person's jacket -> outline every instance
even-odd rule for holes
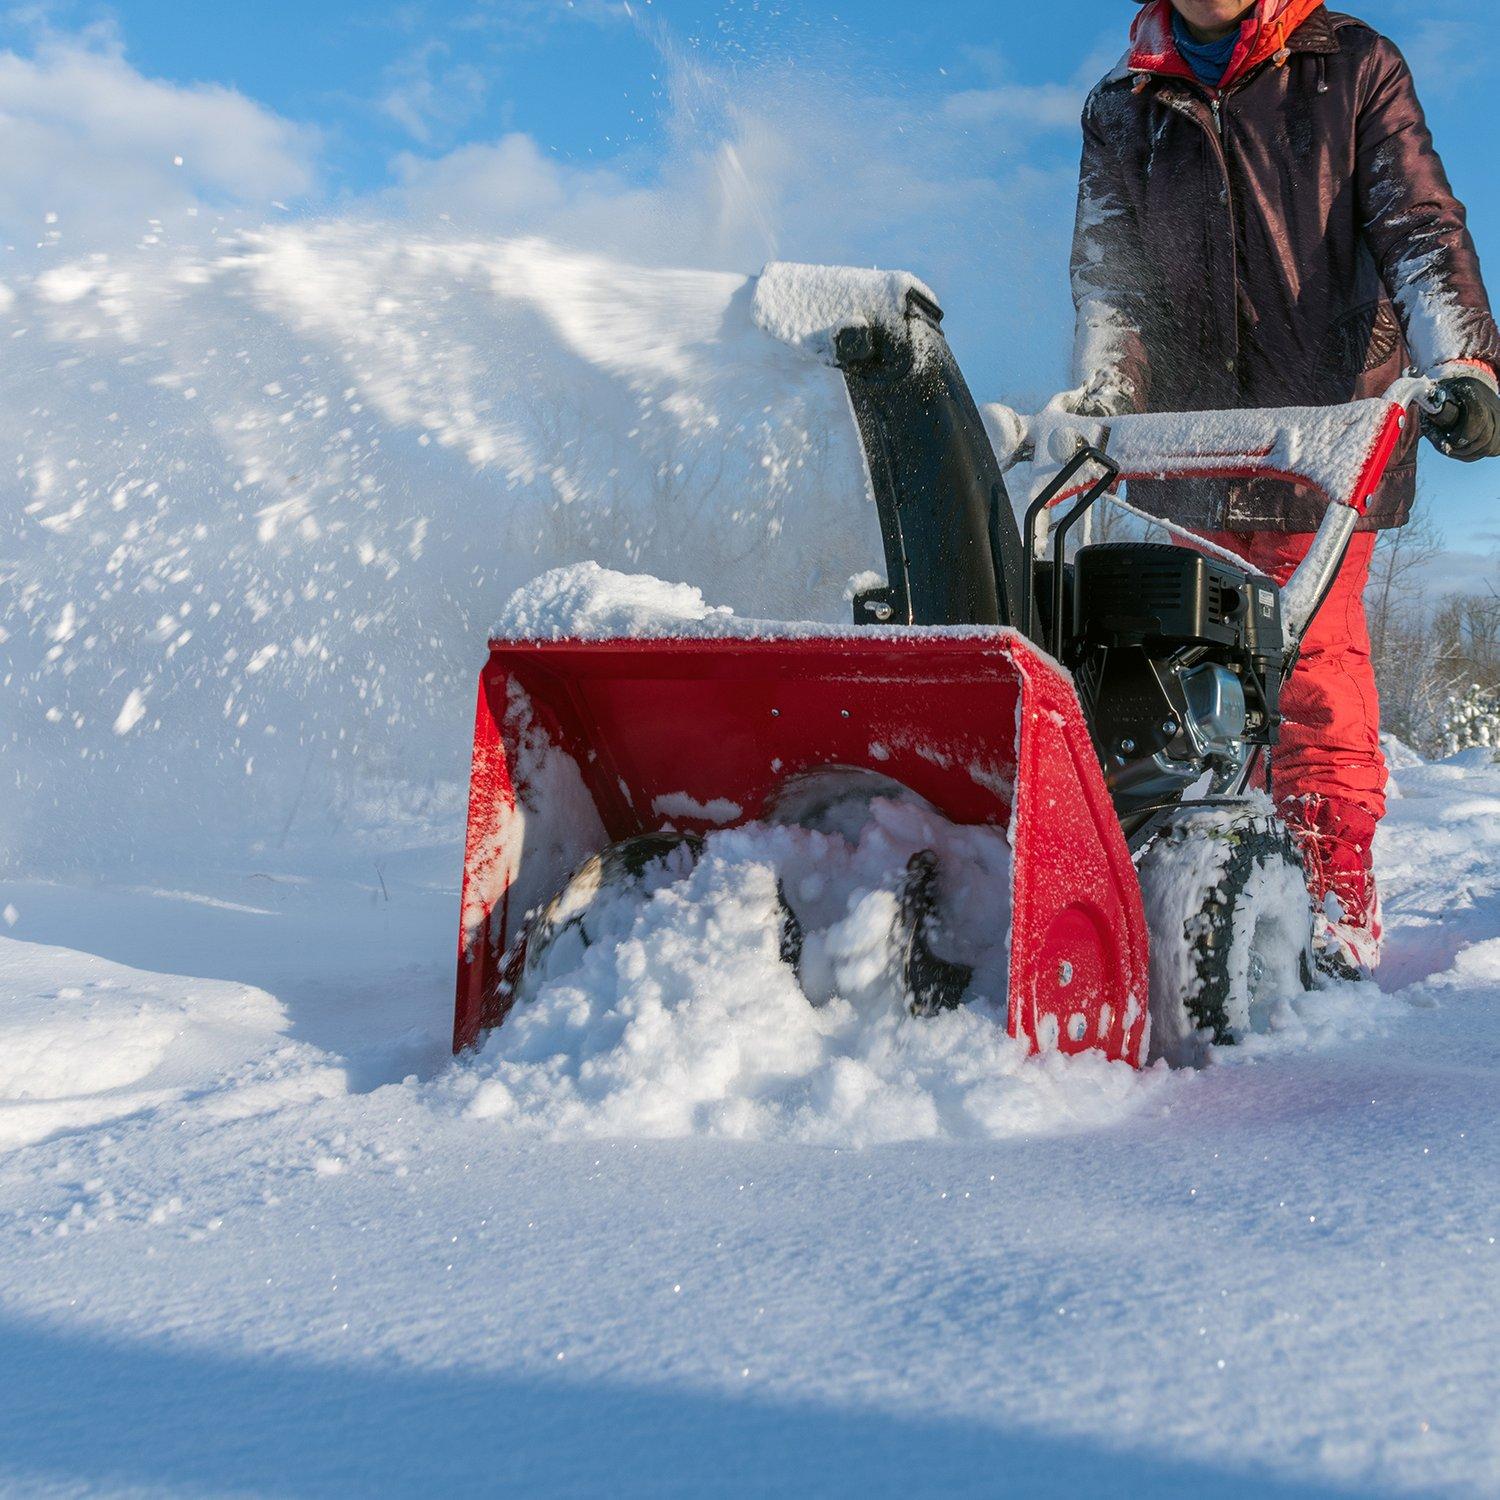
[[[1172,43],[1170,0],[1151,0],[1137,21],[1129,54],[1088,99],[1072,275],[1077,317],[1075,375],[1085,407],[1114,412],[1321,405],[1380,394],[1409,367],[1421,373],[1459,373],[1466,364],[1500,368],[1500,341],[1465,216],[1436,153],[1408,66],[1395,46],[1361,21],[1303,0],[1264,0],[1261,15],[1294,13],[1296,28],[1279,34],[1250,31],[1220,90],[1200,85]],[[1316,530],[1325,498],[1299,485],[1261,480],[1136,484],[1134,500],[1166,518],[1214,530]],[[1363,525],[1376,529],[1402,524],[1415,497],[1415,423]]]

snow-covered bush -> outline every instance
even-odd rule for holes
[[[1443,754],[1451,756],[1468,749],[1487,748],[1497,751],[1496,759],[1500,759],[1500,692],[1474,683],[1463,693],[1450,696],[1445,706],[1441,729]]]

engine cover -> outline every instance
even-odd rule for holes
[[[1280,722],[1278,700],[1286,649],[1279,590],[1273,580],[1181,546],[1145,543],[1107,543],[1081,548],[1074,564],[1073,629],[1068,655],[1086,705],[1103,768],[1122,819],[1170,803],[1206,772],[1225,784],[1240,771],[1252,747],[1273,745]]]

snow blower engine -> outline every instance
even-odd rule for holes
[[[941,330],[942,313],[929,291],[909,277],[774,264],[756,285],[756,322],[842,378],[859,434],[883,546],[884,581],[855,595],[853,628],[726,621],[660,636],[495,640],[480,685],[463,896],[455,1048],[504,1021],[543,948],[599,894],[665,857],[691,860],[709,832],[740,823],[801,816],[855,787],[914,795],[954,823],[1004,829],[1012,851],[1010,890],[994,892],[995,915],[1010,922],[1007,1028],[1036,1048],[1189,1061],[1209,1040],[1230,1043],[1264,1001],[1310,983],[1312,916],[1295,841],[1249,784],[1277,740],[1279,691],[1405,427],[1408,406],[1427,395],[1417,382],[1347,407],[1089,419],[1052,407],[1032,418],[975,403]],[[1187,532],[1168,542],[1098,542],[1069,548],[1090,512],[1132,479],[1276,476],[1321,488],[1331,504],[1306,561],[1284,588]],[[962,1004],[968,969],[941,956],[942,872],[928,850],[914,858],[901,899],[905,975],[914,1015]],[[795,921],[784,923],[784,956],[797,963]],[[1006,474],[1025,500],[1020,522]]]

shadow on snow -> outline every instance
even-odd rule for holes
[[[911,1494],[1282,1497],[1332,1495],[1339,1491],[1098,1447],[1085,1439],[990,1428],[983,1424],[774,1403],[754,1397],[625,1386],[573,1376],[533,1380],[481,1372],[346,1368],[180,1348],[124,1344],[55,1330],[39,1322],[0,1321],[0,1360],[7,1372],[7,1398],[0,1406],[0,1471],[13,1482],[269,1493],[299,1497],[331,1495],[602,1494],[620,1495]]]

